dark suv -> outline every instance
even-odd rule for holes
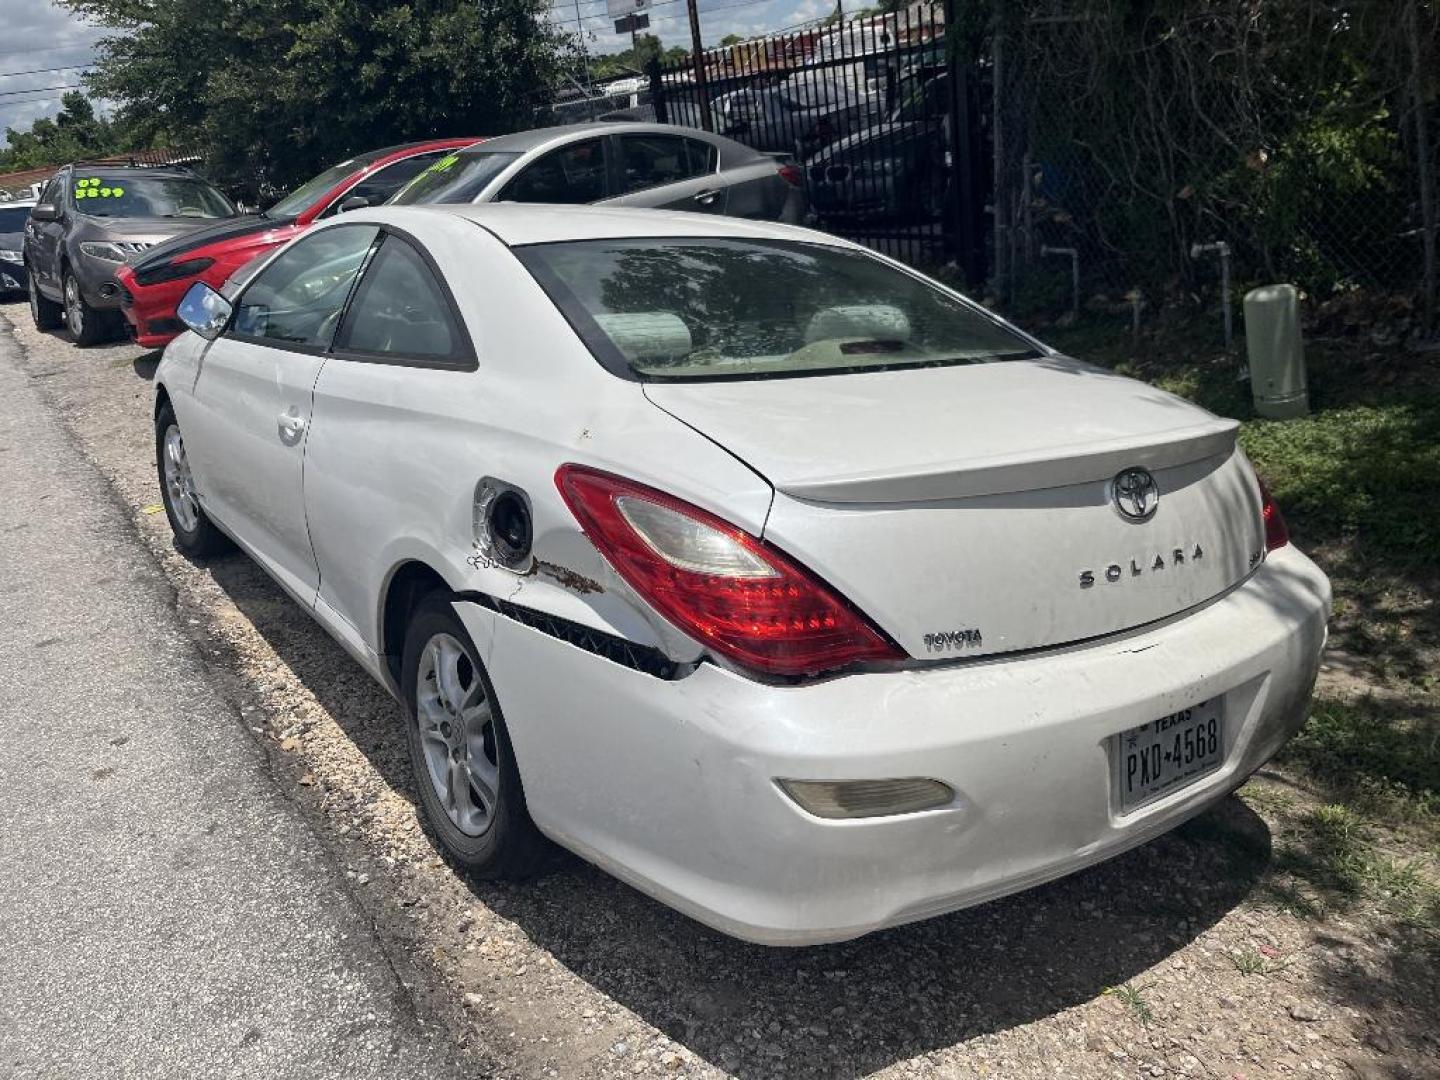
[[[31,212],[24,242],[24,264],[28,271],[30,307],[37,328],[50,331],[65,323],[80,346],[93,345],[115,334],[121,326],[118,313],[122,292],[114,274],[128,259],[154,245],[223,218],[235,217],[238,209],[214,187],[184,167],[139,167],[76,163],[62,168],[46,185]]]

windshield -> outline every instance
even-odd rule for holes
[[[450,203],[470,203],[506,168],[521,155],[515,152],[477,151],[460,154],[449,154],[436,161],[389,200],[391,205]]]
[[[798,242],[669,238],[583,241],[528,246],[515,250],[606,367],[648,379],[712,380],[825,374],[906,367],[952,365],[1034,357],[1040,354],[1018,334],[933,284],[859,251]]]
[[[29,215],[30,206],[8,207],[0,204],[0,233],[18,233],[22,231]]]
[[[211,219],[232,217],[238,211],[217,189],[195,177],[158,176],[138,172],[94,175],[77,172],[72,181],[72,192],[77,210],[89,216],[117,218],[190,218]]]
[[[370,154],[349,159],[329,168],[315,176],[275,203],[264,212],[267,217],[296,217],[306,210],[319,198],[350,175],[363,169],[378,159],[378,155]]]

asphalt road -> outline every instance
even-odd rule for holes
[[[213,681],[176,615],[174,595],[107,485],[76,448],[21,369],[10,325],[0,315],[0,732],[0,1077],[457,1077],[484,1073],[437,1024],[422,1017],[326,848],[266,771],[262,752]]]

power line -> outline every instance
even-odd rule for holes
[[[40,87],[23,90],[6,91],[0,92],[0,98],[5,98],[34,93],[40,93],[52,91],[59,91],[82,88],[84,84],[76,83],[46,87]]]
[[[27,71],[7,72],[0,72],[0,78],[4,78],[72,70],[89,70],[89,64],[77,64],[41,69],[32,69]]]

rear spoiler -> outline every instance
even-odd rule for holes
[[[787,495],[819,503],[920,502],[1000,494],[1029,483],[1031,469],[1044,462],[1049,478],[1048,487],[1058,487],[1106,478],[1125,466],[1142,465],[1156,470],[1233,453],[1239,425],[1234,419],[1215,418],[1197,425],[1139,436],[1065,447],[1055,446],[973,460],[927,473],[873,471],[831,475],[776,486]]]

